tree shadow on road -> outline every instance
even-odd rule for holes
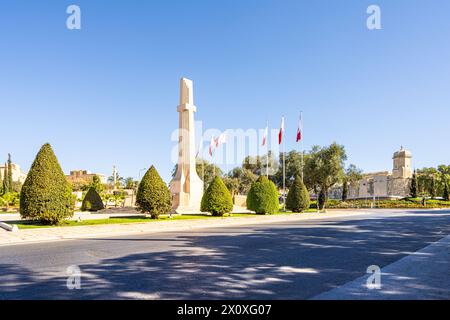
[[[106,239],[85,240],[109,243],[124,241],[135,241],[141,252],[143,244],[148,246],[148,252],[107,259],[102,259],[100,263],[79,265],[82,271],[81,290],[68,290],[66,286],[67,275],[63,269],[59,274],[45,277],[41,270],[35,272],[18,265],[0,264],[0,299],[155,299],[307,299],[364,275],[369,265],[385,266],[450,234],[450,217],[433,212],[410,217],[370,218],[333,221],[300,221],[273,227],[269,225],[229,227],[225,229],[210,229],[194,235],[187,233],[169,233],[174,237],[166,239],[160,235],[134,236]],[[170,250],[158,250],[157,241],[164,241]]]

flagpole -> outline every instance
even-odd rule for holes
[[[282,131],[283,147],[283,208],[284,212],[286,212],[286,180],[285,182],[286,177],[285,158],[285,154],[286,150],[284,133],[285,129],[285,120],[283,115],[283,127]]]
[[[229,167],[228,166],[228,162],[226,148],[224,148],[224,153],[225,159],[226,169],[225,176],[228,176]]]
[[[204,177],[205,173],[204,166],[204,160],[205,162],[203,155],[202,158],[202,176],[203,184],[205,184],[205,180]]]
[[[266,126],[266,130],[267,128],[266,135],[266,148],[267,152],[266,169],[266,173],[267,179],[269,176],[269,146],[268,139],[269,133],[268,135],[269,129],[269,123],[267,119]]]
[[[303,120],[302,111],[300,111],[300,128],[301,138],[300,142],[301,154],[301,175],[302,183],[304,183],[304,153],[303,138],[304,134],[303,127]]]
[[[215,152],[213,152],[212,160],[213,162],[213,178],[217,177],[216,176],[216,172],[215,157]]]
[[[197,171],[197,160],[201,159],[202,173],[202,180],[204,185],[204,167],[203,142],[203,134],[202,134],[200,142],[200,145],[197,153],[195,167],[196,173]],[[199,157],[200,155],[200,159]]]
[[[202,147],[201,157],[202,165],[202,176],[203,186],[203,190],[205,187],[205,171],[204,164],[205,160],[204,151]],[[203,139],[203,136],[202,137]]]
[[[213,169],[213,180],[215,177],[215,159],[214,154],[215,156],[214,150],[212,148],[212,143],[216,143],[214,141],[214,136],[212,136],[211,140],[212,142],[210,144],[210,152],[211,158]]]

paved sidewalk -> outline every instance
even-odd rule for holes
[[[57,227],[19,230],[18,232],[10,232],[0,229],[0,246],[18,244],[47,241],[68,240],[101,237],[151,233],[175,231],[240,225],[263,224],[275,222],[283,222],[344,217],[361,215],[373,213],[364,211],[335,211],[326,213],[311,213],[295,214],[258,216],[240,217],[229,217],[205,219],[164,221],[152,221],[145,223],[113,224],[103,225],[82,226],[66,227]]]
[[[367,289],[366,282],[369,275],[357,279],[344,285],[327,292],[321,294],[313,298],[315,300],[351,300],[355,299],[362,300],[446,300],[450,299],[450,235],[416,252],[381,269],[381,289]]]

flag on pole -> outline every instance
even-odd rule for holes
[[[203,148],[203,134],[200,139],[200,141],[196,156],[197,159],[199,155]]]
[[[281,122],[281,124],[279,134],[279,144],[281,144],[283,139],[284,129],[284,117],[283,115]]]
[[[225,133],[221,133],[215,140],[215,144],[216,148],[220,145],[226,143],[226,135]]]
[[[300,114],[299,120],[297,133],[296,140],[297,143],[302,140],[302,129],[303,131],[302,124],[302,119]]]
[[[209,153],[212,158],[213,153],[213,149],[214,149],[216,143],[215,140],[214,136],[212,136],[211,139],[209,149]]]
[[[265,146],[267,142],[268,130],[268,126],[266,126],[263,136],[262,142],[262,146]]]

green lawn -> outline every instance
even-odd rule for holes
[[[102,219],[92,220],[84,220],[80,222],[74,221],[65,221],[56,227],[63,227],[86,226],[93,225],[116,224],[145,223],[155,223],[161,221],[189,220],[208,219],[231,219],[237,217],[253,217],[257,215],[250,213],[235,213],[231,215],[226,215],[222,217],[215,217],[207,215],[196,214],[188,215],[175,215],[170,220],[169,216],[160,216],[160,218],[156,220],[157,219],[144,218],[140,216],[133,217],[113,218]],[[39,222],[33,221],[11,221],[7,224],[15,224],[21,229],[50,228],[55,226],[44,225]],[[277,215],[292,214],[292,212],[279,212],[275,214]],[[308,212],[316,212],[316,210],[308,210]]]
[[[19,213],[18,210],[8,211],[6,211],[2,209],[0,210],[0,214],[12,214]]]

